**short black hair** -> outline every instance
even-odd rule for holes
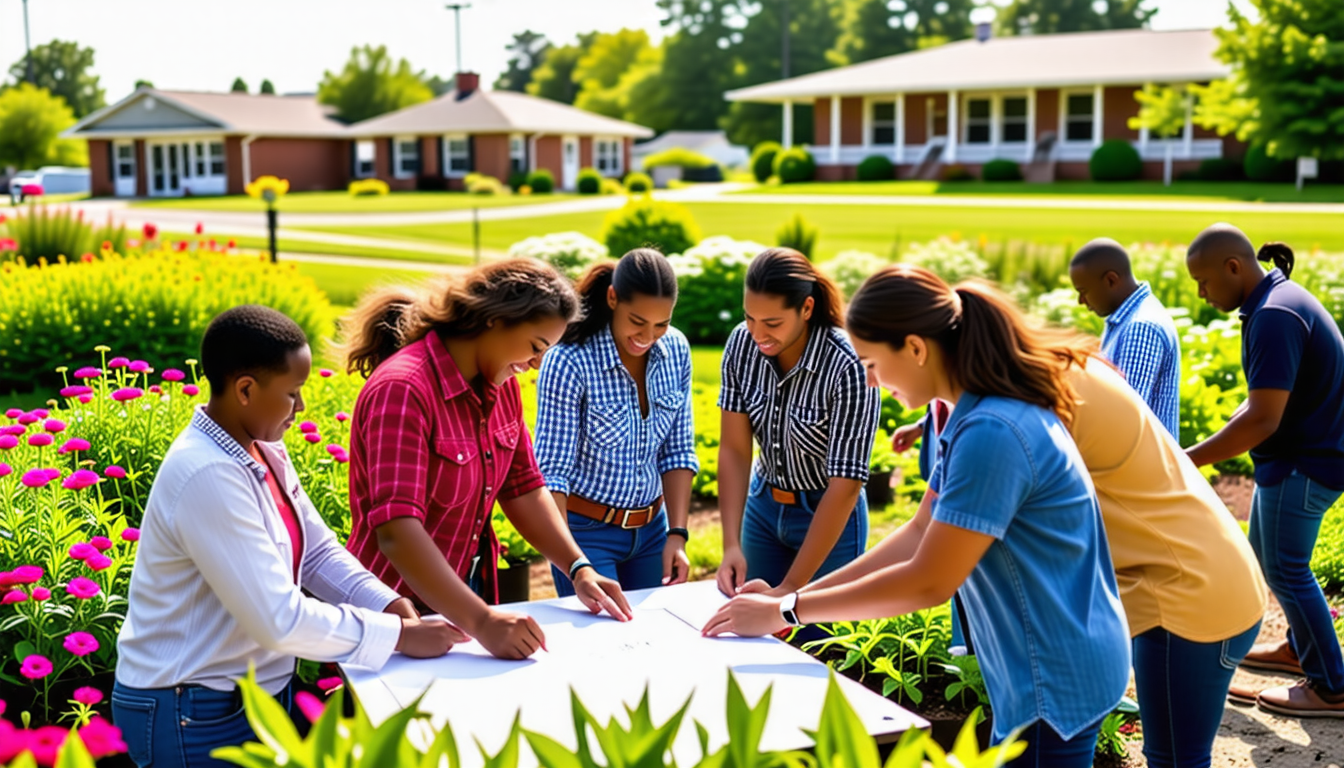
[[[271,308],[257,305],[243,305],[227,310],[214,318],[205,331],[201,346],[201,362],[204,373],[214,393],[222,392],[230,380],[242,375],[264,372],[281,373],[287,370],[287,358],[289,354],[305,347],[308,343],[305,333],[294,321],[282,313]]]
[[[1122,278],[1133,275],[1129,256],[1124,248],[1115,239],[1099,238],[1091,241],[1078,250],[1071,260],[1070,268],[1079,267],[1094,275],[1100,276],[1112,271]]]

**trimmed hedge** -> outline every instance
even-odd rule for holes
[[[688,208],[679,204],[657,201],[650,198],[632,199],[624,206],[607,214],[604,221],[602,239],[611,254],[619,255],[640,247],[652,247],[665,254],[683,253],[701,240],[701,231]]]
[[[862,160],[856,168],[856,178],[860,181],[876,181],[893,179],[895,175],[895,167],[890,159],[882,155],[870,155]]]
[[[714,160],[702,154],[683,147],[673,147],[666,150],[649,155],[644,159],[643,168],[648,169],[663,166],[673,166],[685,169],[705,169],[716,165]]]
[[[646,193],[654,189],[654,184],[650,176],[641,172],[631,172],[625,177],[624,184],[625,191],[632,193]]]
[[[1142,161],[1138,152],[1129,141],[1121,139],[1113,139],[1105,142],[1094,151],[1089,161],[1089,169],[1092,179],[1098,181],[1126,181],[1139,179],[1142,174]]]
[[[582,195],[595,195],[600,193],[603,178],[599,172],[592,168],[584,168],[579,172],[577,180],[577,192]]]
[[[554,177],[548,169],[540,169],[529,174],[526,179],[526,186],[530,187],[531,191],[534,193],[544,194],[553,192],[555,185]]]
[[[1286,182],[1295,180],[1295,164],[1290,160],[1282,160],[1270,157],[1264,144],[1254,144],[1248,150],[1244,159],[1244,171],[1247,178],[1253,181],[1266,182]]]
[[[816,166],[814,158],[807,150],[801,147],[794,147],[777,154],[774,159],[773,171],[782,183],[792,183],[812,180],[815,175]]]
[[[750,164],[753,175],[758,182],[763,183],[774,173],[774,166],[776,155],[784,150],[778,142],[768,141],[760,143],[753,149],[750,159]]]
[[[984,181],[993,182],[1020,181],[1024,178],[1019,164],[1014,161],[1000,158],[992,160],[984,165],[981,171],[981,176]]]

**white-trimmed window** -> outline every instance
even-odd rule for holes
[[[1028,141],[1028,100],[1026,96],[1004,96],[1002,100],[1002,112],[1000,141],[1004,143],[1024,143]]]
[[[116,148],[116,178],[133,178],[135,175],[134,145],[127,143],[117,143]]]
[[[209,175],[216,176],[223,176],[225,172],[225,147],[224,142],[220,141],[208,142],[209,162]]]
[[[471,171],[470,145],[468,137],[464,134],[445,136],[443,141],[444,175],[450,177],[463,177]]]
[[[1071,92],[1063,95],[1065,123],[1064,128],[1064,140],[1072,142],[1093,141],[1094,116],[1095,108],[1093,93]]]
[[[594,167],[604,175],[613,176],[622,174],[623,156],[623,147],[621,139],[613,139],[595,138],[594,143]]]
[[[420,165],[420,143],[418,137],[398,137],[394,139],[394,175],[398,178],[409,178],[414,176],[418,173]]]
[[[875,145],[891,145],[895,143],[896,127],[896,101],[879,101],[871,103],[870,144]]]
[[[521,136],[510,136],[509,143],[510,169],[511,173],[525,173],[527,169],[526,142]]]
[[[359,178],[365,178],[372,177],[375,173],[375,142],[371,140],[358,140],[355,146],[355,162],[354,175]]]
[[[965,138],[966,144],[990,144],[992,140],[992,129],[993,117],[992,100],[986,96],[978,98],[967,98],[966,103]]]

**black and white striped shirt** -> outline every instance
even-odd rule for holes
[[[776,362],[759,351],[743,323],[730,334],[722,361],[722,385],[718,405],[723,410],[747,414],[760,451],[754,470],[768,483],[785,491],[823,490],[832,476],[867,481],[872,446],[880,412],[879,391],[867,385],[865,369],[845,333],[841,329],[811,330],[805,350],[796,366],[781,378]]]

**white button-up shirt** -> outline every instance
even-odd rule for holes
[[[169,449],[150,492],[130,584],[128,614],[118,639],[117,681],[131,688],[164,688],[193,683],[217,690],[231,690],[253,663],[259,685],[274,695],[286,687],[294,670],[295,657],[379,668],[389,659],[401,635],[401,618],[381,611],[399,597],[343,549],[303,491],[283,443],[256,443],[270,465],[282,469],[277,481],[290,499],[304,535],[297,584],[293,576],[293,544],[265,479],[267,469],[200,409]],[[303,588],[320,599],[305,597]]]

